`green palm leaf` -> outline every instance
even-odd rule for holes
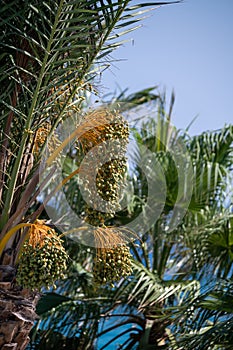
[[[117,2],[92,0],[88,1],[81,0],[73,1],[66,0],[46,1],[10,0],[12,1],[3,1],[0,11],[0,49],[2,53],[0,58],[2,77],[0,92],[0,103],[2,109],[0,119],[2,134],[0,161],[0,188],[4,186],[5,190],[2,196],[4,204],[1,220],[1,229],[5,225],[9,217],[17,183],[23,187],[24,183],[19,184],[19,173],[24,155],[31,133],[35,132],[44,121],[50,121],[53,130],[58,123],[74,111],[75,105],[77,106],[76,113],[80,107],[87,82],[96,75],[95,64],[101,64],[108,54],[120,45],[118,38],[132,30],[139,20],[141,6],[129,7],[131,0],[122,0]],[[7,170],[3,162],[5,158],[9,158]],[[149,5],[160,5],[163,3],[156,2]],[[11,140],[16,140],[15,149]],[[11,157],[7,149],[11,149]],[[127,10],[127,15],[123,14]],[[9,173],[9,178],[5,175]]]

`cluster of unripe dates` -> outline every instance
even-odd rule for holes
[[[62,243],[61,239],[53,229],[43,224],[33,224],[29,234],[29,238],[25,242],[22,248],[17,273],[17,283],[23,287],[33,290],[39,290],[43,287],[48,288],[54,285],[55,281],[64,278],[64,273],[67,267],[67,262],[68,256]]]

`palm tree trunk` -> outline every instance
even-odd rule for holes
[[[158,350],[165,347],[166,341],[168,337],[166,330],[166,329],[168,322],[164,320],[154,320],[156,319],[149,317],[151,318],[146,318],[145,323],[144,333],[141,336],[139,343],[139,349],[143,350],[150,349]]]
[[[14,282],[6,282],[5,280],[9,279],[9,274],[13,275],[11,271],[15,269],[8,265],[1,265],[0,268],[0,350],[24,350],[29,342],[30,341],[29,334],[37,317],[35,311],[36,305],[39,299],[39,294],[16,286]]]

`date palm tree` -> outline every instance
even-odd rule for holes
[[[174,96],[167,114],[165,97],[148,89],[127,97],[121,95],[117,100],[131,103],[134,107],[153,100],[157,111],[157,117],[147,119],[144,123],[140,123],[132,130],[139,146],[133,149],[137,164],[141,164],[140,159],[143,155],[144,148],[140,149],[140,144],[146,146],[155,156],[163,170],[167,188],[166,196],[163,209],[159,217],[149,230],[142,234],[138,231],[139,239],[131,248],[133,256],[133,273],[128,279],[122,279],[113,289],[110,285],[103,286],[95,290],[91,289],[93,278],[90,267],[93,262],[93,254],[91,250],[83,250],[77,261],[82,261],[82,267],[73,265],[69,277],[57,292],[45,295],[40,304],[41,319],[33,333],[35,342],[30,345],[41,349],[54,338],[54,333],[58,332],[65,343],[72,340],[81,350],[88,346],[95,346],[99,349],[107,349],[117,343],[120,349],[163,349],[208,350],[210,345],[214,349],[230,349],[232,341],[232,253],[233,249],[232,238],[232,206],[233,126],[229,125],[220,130],[203,133],[197,136],[189,136],[187,131],[179,131],[171,127],[171,114]],[[136,218],[140,213],[144,213],[144,220],[148,221],[148,211],[144,210],[148,193],[147,179],[140,166],[135,165],[133,172],[128,175],[132,195],[133,188],[133,199],[128,206],[115,217],[115,223],[126,224]],[[170,146],[175,144],[171,140],[184,143],[192,166],[192,177],[185,177],[185,181],[179,181],[178,174]],[[193,185],[185,215],[173,230],[168,230],[175,208],[180,185],[184,194],[190,184],[190,179]],[[80,209],[81,203],[76,184],[72,179],[67,190],[67,197],[76,198],[75,206]],[[83,306],[78,310],[72,308],[75,303]],[[80,321],[84,325],[82,332],[78,333]],[[52,306],[57,312],[54,318]],[[66,329],[67,323],[71,328]]]
[[[1,260],[0,275],[0,301],[1,305],[0,328],[0,345],[2,349],[24,349],[29,341],[28,335],[36,317],[35,308],[39,297],[37,288],[30,288],[30,283],[35,276],[33,265],[36,269],[39,263],[37,258],[27,269],[21,269],[19,281],[28,276],[28,289],[22,288],[17,283],[16,266],[20,255],[26,267],[31,260],[26,258],[35,252],[35,246],[41,253],[46,254],[46,242],[55,245],[56,251],[49,249],[54,258],[58,252],[66,256],[61,244],[52,228],[39,221],[35,222],[43,210],[43,204],[37,207],[36,203],[41,187],[46,186],[46,181],[39,186],[39,164],[47,138],[53,134],[54,129],[72,114],[79,111],[86,93],[93,92],[93,78],[109,65],[107,58],[110,53],[120,45],[119,37],[134,29],[147,4],[135,4],[131,6],[132,1],[128,0],[113,1],[79,0],[34,1],[28,0],[2,0],[0,11],[0,48],[1,76],[0,99],[1,108],[0,117],[0,245]],[[22,245],[29,236],[30,249],[22,253]],[[155,5],[163,4],[155,1]],[[50,279],[44,284],[50,284]],[[59,276],[54,273],[54,278]]]

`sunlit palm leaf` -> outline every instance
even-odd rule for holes
[[[33,142],[31,135],[43,122],[48,121],[52,125],[52,129],[63,119],[69,116],[72,111],[77,112],[82,102],[82,97],[87,87],[86,83],[96,75],[93,65],[104,58],[107,54],[120,45],[117,38],[131,30],[138,21],[140,5],[130,9],[129,0],[123,0],[118,2],[93,0],[89,1],[80,0],[74,1],[65,0],[49,1],[36,1],[32,2],[28,0],[20,1],[3,1],[0,11],[0,40],[2,80],[0,91],[0,103],[2,107],[0,122],[2,132],[0,162],[0,187],[4,187],[3,199],[4,205],[1,221],[1,228],[8,221],[17,181],[20,186],[18,173],[19,173],[26,147],[28,142]],[[13,148],[11,139],[21,146]],[[2,163],[5,158],[9,158],[9,162]],[[28,153],[32,151],[32,145],[30,145]],[[128,15],[123,13],[128,9]],[[114,35],[109,38],[114,29]],[[12,149],[10,156],[8,149]],[[121,31],[123,27],[128,29]],[[7,177],[7,173],[12,175]]]

